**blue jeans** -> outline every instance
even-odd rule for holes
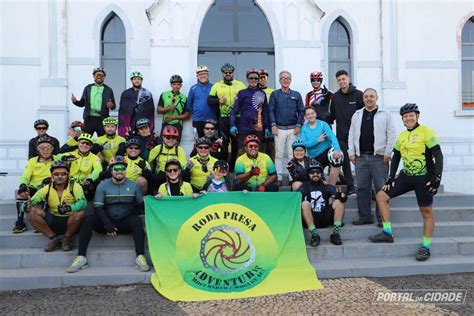
[[[372,185],[376,193],[381,190],[386,180],[388,172],[388,166],[384,166],[383,155],[361,154],[361,156],[357,158],[355,167],[357,190],[357,201],[359,217],[363,220],[373,220],[373,216],[371,210],[372,194],[371,196]],[[376,216],[379,223],[381,220],[378,208],[376,207]]]

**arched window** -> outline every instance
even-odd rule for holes
[[[216,82],[222,80],[220,68],[224,63],[232,63],[236,69],[234,78],[245,81],[245,73],[250,68],[265,68],[269,73],[269,87],[275,82],[274,65],[274,47],[272,34],[267,19],[252,0],[216,0],[208,12],[201,27],[199,40],[198,55],[198,64],[204,64],[210,69],[211,81]]]
[[[101,36],[101,66],[103,67],[107,74],[105,83],[113,89],[116,98],[125,90],[126,84],[126,39],[125,28],[122,21],[115,13],[111,13],[105,21],[103,25]]]
[[[462,65],[462,96],[463,108],[466,109],[474,110],[474,15],[466,23],[463,28],[461,37],[462,39],[461,53]]]
[[[340,70],[346,70],[351,76],[351,40],[349,31],[342,19],[338,17],[332,24],[329,31],[328,42],[328,78],[328,82],[330,90],[336,91],[338,88],[335,77],[336,72]]]

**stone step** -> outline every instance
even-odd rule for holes
[[[39,289],[44,288],[57,288],[65,286],[85,286],[108,285],[118,285],[138,283],[150,283],[152,271],[148,272],[140,272],[134,267],[128,265],[123,267],[91,267],[76,273],[67,273],[64,267],[25,268],[15,269],[0,269],[0,291],[11,290]]]
[[[318,262],[324,260],[332,260],[336,259],[351,260],[355,258],[364,258],[371,257],[373,258],[384,257],[390,260],[398,256],[407,256],[414,255],[418,250],[421,244],[421,237],[415,237],[411,238],[397,238],[394,243],[372,243],[368,240],[364,241],[358,240],[343,240],[343,245],[339,246],[331,244],[329,240],[323,239],[318,247],[312,247],[307,244],[307,249],[308,257],[311,262]],[[433,238],[431,253],[432,256],[459,256],[457,255],[467,256],[474,255],[474,237],[446,237],[438,238]]]
[[[370,257],[345,260],[336,259],[332,260],[317,260],[311,262],[316,271],[319,278],[359,277],[389,277],[415,275],[450,273],[474,272],[474,256],[432,256],[427,261],[421,262],[415,260],[415,255],[407,256],[385,258],[374,258]]]

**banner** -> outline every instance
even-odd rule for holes
[[[230,192],[228,193],[211,193],[195,199],[188,197],[166,197],[160,200],[148,195],[145,199],[146,225],[148,245],[155,271],[152,276],[151,281],[155,289],[165,297],[173,301],[193,301],[238,298],[317,289],[323,288],[308,260],[302,228],[300,205],[301,195],[295,192],[254,193]]]

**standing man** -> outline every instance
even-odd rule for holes
[[[130,88],[122,92],[120,99],[118,135],[122,137],[126,136],[128,131],[130,131],[134,129],[138,120],[146,117],[150,123],[150,127],[153,132],[154,128],[154,103],[152,93],[148,90],[142,87],[143,75],[141,72],[136,71],[131,73],[130,78],[132,85]]]
[[[388,167],[391,157],[391,151],[396,141],[395,126],[390,113],[377,105],[378,96],[376,90],[372,88],[367,88],[364,92],[363,96],[365,108],[356,111],[352,118],[351,123],[348,141],[348,152],[350,161],[354,164],[355,168],[357,188],[357,199],[359,219],[353,222],[354,225],[373,224],[373,218],[371,210],[371,191],[373,186],[376,192],[380,191],[386,180],[387,176]],[[382,225],[378,207],[376,207],[376,216],[380,225]]]
[[[271,131],[275,138],[275,163],[279,181],[281,182],[284,163],[283,162],[283,156],[286,147],[288,156],[288,160],[292,160],[292,144],[299,134],[304,117],[304,106],[301,95],[299,92],[290,89],[291,79],[291,73],[285,70],[280,72],[279,77],[281,88],[273,92],[270,97],[269,108],[269,119],[271,126]]]
[[[229,63],[226,63],[220,68],[223,75],[223,80],[216,83],[212,86],[208,99],[208,104],[218,109],[219,119],[219,129],[231,141],[231,154],[229,162],[231,170],[233,170],[237,156],[238,146],[236,137],[230,133],[230,114],[238,92],[246,88],[242,82],[234,79],[234,66]]]
[[[373,242],[377,243],[382,242],[394,243],[391,225],[391,213],[388,203],[390,199],[401,195],[414,189],[419,208],[423,218],[423,242],[416,256],[416,260],[425,262],[430,256],[430,248],[435,225],[435,221],[432,208],[433,198],[437,191],[441,181],[443,166],[443,155],[439,143],[439,139],[432,129],[418,123],[420,112],[417,105],[413,103],[408,103],[400,108],[400,114],[404,125],[407,129],[400,134],[393,149],[393,153],[389,176],[385,184],[377,194],[377,202],[383,221],[383,232],[368,238]],[[403,169],[395,179],[395,175],[401,158],[403,159]]]
[[[330,114],[329,109],[331,104],[331,100],[332,92],[327,89],[325,85],[322,86],[323,78],[323,74],[320,72],[312,72],[310,75],[310,80],[313,90],[306,94],[305,105],[307,107],[311,106],[315,108],[317,115],[318,119],[326,122],[331,126],[334,121]]]
[[[268,84],[268,75],[269,77],[268,71],[264,69],[260,69],[259,72],[259,87],[266,95],[267,105],[269,102],[271,93],[275,90],[267,86]],[[262,152],[264,152],[271,157],[274,162],[275,160],[275,150],[274,137],[270,130],[270,135],[266,138],[265,136],[261,144],[262,148]]]
[[[82,96],[78,101],[74,94],[72,94],[71,99],[72,103],[79,107],[84,107],[83,117],[84,119],[84,127],[83,131],[92,135],[95,131],[99,137],[105,134],[102,124],[103,119],[109,117],[109,109],[115,110],[116,106],[113,92],[110,87],[104,84],[104,79],[106,75],[105,71],[101,67],[93,69],[93,73],[94,83],[88,85],[84,88]]]
[[[60,149],[59,142],[56,138],[49,135],[47,133],[49,127],[49,123],[45,120],[43,119],[39,119],[34,122],[34,127],[37,133],[36,137],[30,139],[28,147],[29,148],[28,155],[28,159],[30,159],[36,156],[39,156],[39,152],[37,151],[38,139],[45,136],[49,137],[52,142],[54,148],[53,150],[53,154],[58,154]]]
[[[345,70],[339,70],[336,74],[337,83],[340,88],[332,97],[332,103],[330,109],[332,116],[336,122],[336,134],[343,153],[344,157],[348,157],[348,138],[351,121],[351,119],[355,111],[364,107],[362,91],[356,89],[350,81],[350,78]],[[350,162],[348,159],[344,159],[342,168],[346,185],[347,185],[347,195],[355,194],[354,182],[351,169]]]
[[[197,131],[198,137],[203,137],[204,133],[203,129],[205,124],[209,120],[217,121],[217,113],[208,103],[208,96],[213,84],[209,82],[209,72],[207,67],[203,65],[199,65],[196,70],[197,82],[190,88],[187,99],[187,109],[192,115],[192,120],[193,128]]]

